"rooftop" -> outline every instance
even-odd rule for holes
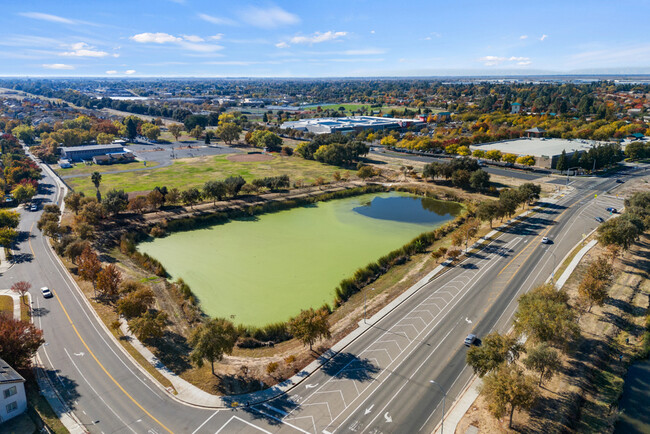
[[[103,150],[107,150],[120,149],[124,147],[119,144],[109,144],[107,145],[86,145],[70,147],[61,147],[60,149],[65,152],[78,151],[86,151]]]
[[[569,154],[575,151],[586,151],[599,142],[579,139],[572,140],[560,139],[526,138],[520,139],[516,139],[497,142],[481,145],[471,146],[471,149],[479,149],[487,151],[492,150],[498,150],[504,153],[510,153],[518,155],[529,155],[537,157],[549,157],[561,154],[563,150]]]
[[[0,383],[6,383],[25,382],[24,378],[19,374],[2,359],[0,359]]]

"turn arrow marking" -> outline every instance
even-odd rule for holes
[[[387,411],[384,415],[384,417],[387,423],[392,423],[392,418],[390,417],[388,412]]]
[[[305,387],[309,389],[317,387],[320,384],[318,383],[314,384],[309,384],[305,386]]]
[[[369,414],[372,410],[374,406],[374,404],[372,405],[368,408],[366,409],[364,413],[365,415]]]

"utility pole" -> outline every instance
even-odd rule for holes
[[[432,380],[430,380],[430,384],[435,384],[440,390],[443,394],[442,416],[441,419],[441,433],[439,434],[444,434],[444,425],[445,409],[445,405],[446,393],[442,388],[436,381]]]

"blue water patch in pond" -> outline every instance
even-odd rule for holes
[[[456,216],[461,211],[462,207],[457,203],[441,201],[433,199],[410,196],[391,196],[389,197],[376,197],[358,207],[353,208],[353,211],[370,218],[418,224],[433,224],[448,220],[450,216]]]

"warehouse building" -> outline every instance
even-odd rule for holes
[[[76,162],[88,160],[92,160],[96,156],[109,154],[124,153],[126,149],[120,144],[109,144],[107,145],[94,145],[70,147],[61,147],[61,159],[67,160],[72,162]]]
[[[343,134],[352,133],[356,133],[367,130],[371,130],[375,131],[389,129],[400,130],[404,130],[410,127],[424,127],[427,123],[417,119],[401,119],[367,116],[354,116],[352,117],[328,118],[319,118],[307,119],[296,121],[289,121],[282,124],[281,128],[286,129],[292,129],[310,132],[317,134],[329,134],[338,132]]]
[[[518,139],[508,140],[479,145],[470,146],[470,150],[484,150],[482,151],[498,150],[505,154],[514,154],[520,156],[524,156],[529,155],[535,157],[535,166],[545,168],[555,168],[562,151],[565,151],[568,157],[572,157],[575,152],[581,153],[587,151],[599,142],[579,139],[570,140],[551,138],[553,139],[537,138],[522,138]]]

